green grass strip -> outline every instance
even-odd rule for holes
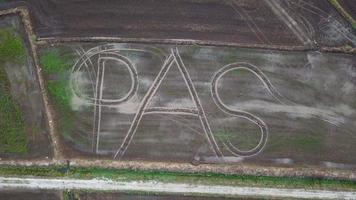
[[[314,189],[349,190],[356,190],[356,181],[348,180],[325,179],[319,178],[280,177],[243,175],[229,175],[214,173],[183,173],[177,172],[155,171],[133,170],[124,170],[92,167],[88,168],[79,167],[53,166],[40,167],[0,166],[0,176],[27,176],[50,177],[57,177],[82,179],[103,178],[112,180],[127,181],[158,181],[170,183],[188,183],[195,184],[216,185],[239,186],[273,187],[284,188],[303,188]]]

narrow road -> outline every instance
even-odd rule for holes
[[[0,177],[0,190],[5,189],[32,189],[63,190],[68,189],[87,190],[110,191],[134,191],[151,192],[177,194],[191,194],[223,196],[225,195],[234,196],[274,197],[285,198],[312,199],[356,199],[356,192],[346,191],[307,190],[305,189],[284,189],[272,188],[250,187],[207,185],[188,184],[180,183],[167,183],[150,181],[144,182],[131,181],[127,182],[121,181],[115,181],[99,179],[81,180],[76,179],[38,178],[20,178]]]

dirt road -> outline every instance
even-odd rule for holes
[[[182,194],[193,194],[223,196],[229,195],[230,196],[241,196],[272,197],[295,198],[305,199],[309,198],[318,199],[356,199],[356,192],[338,191],[313,190],[297,189],[258,188],[254,187],[236,187],[212,185],[197,185],[177,183],[149,182],[124,182],[107,180],[93,179],[89,180],[67,179],[49,179],[19,178],[10,178],[0,177],[0,189],[34,189],[57,190],[73,189],[82,190],[94,190],[107,191],[111,190],[132,191],[138,191],[159,193]]]

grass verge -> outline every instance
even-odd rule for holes
[[[214,173],[187,173],[173,172],[157,171],[129,170],[110,169],[90,167],[89,168],[62,166],[53,165],[53,166],[40,167],[16,166],[0,166],[0,176],[27,176],[50,177],[85,179],[102,178],[113,180],[126,181],[155,181],[175,183],[187,183],[209,185],[247,186],[264,187],[293,188],[319,189],[340,190],[356,190],[356,181],[348,180],[337,180],[333,179],[311,178],[285,177],[256,176],[248,175],[229,175]]]

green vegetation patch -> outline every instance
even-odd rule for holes
[[[127,181],[154,181],[180,183],[187,183],[209,185],[226,185],[245,186],[268,187],[291,188],[327,189],[336,190],[356,190],[356,181],[348,180],[327,179],[317,178],[282,177],[261,176],[245,175],[230,175],[214,173],[186,173],[176,172],[154,171],[133,170],[129,169],[125,170],[100,168],[93,167],[89,168],[62,166],[53,165],[53,166],[40,167],[30,166],[32,167],[18,166],[0,166],[0,176],[22,176],[26,175],[44,177],[56,177],[71,178],[84,179],[103,178],[112,180]]]
[[[58,105],[65,111],[69,111],[71,110],[70,106],[71,96],[72,95],[71,91],[69,87],[69,84],[67,80],[49,80],[47,84],[48,84],[48,91]]]
[[[11,96],[0,92],[0,120],[1,118],[0,125],[0,153],[27,153],[28,149],[27,148],[27,140],[25,132],[25,127],[23,117],[18,104],[17,104],[12,100]]]
[[[72,64],[71,57],[60,54],[59,50],[57,49],[49,49],[42,55],[40,59],[43,69],[46,74],[51,73],[63,73],[67,71],[71,68]]]
[[[4,68],[4,63],[11,63],[20,64],[24,62],[26,56],[24,44],[21,38],[16,35],[14,30],[10,28],[0,29],[0,98],[0,153],[18,153],[23,154],[28,152],[27,144],[27,140],[25,130],[25,123],[23,118],[23,114],[18,103],[12,98],[10,89],[11,87],[6,72]]]
[[[16,34],[15,30],[12,28],[3,28],[5,29],[0,29],[0,61],[1,63],[8,62],[13,62],[19,64],[20,64],[24,63],[26,56],[26,51],[23,40],[18,36]]]
[[[72,93],[69,86],[70,76],[70,70],[72,66],[73,58],[60,52],[58,49],[52,48],[44,51],[40,59],[42,68],[45,75],[49,80],[47,80],[47,89],[49,94],[52,101],[56,106],[56,109],[59,114],[60,118],[59,122],[60,126],[60,132],[65,133],[69,132],[74,128],[73,118],[73,114],[71,106]]]

